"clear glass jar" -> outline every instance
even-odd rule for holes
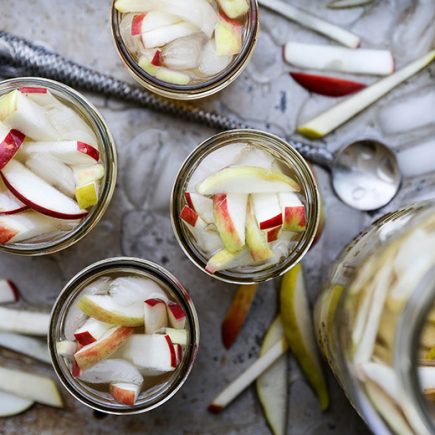
[[[435,346],[434,321],[435,283],[435,203],[426,202],[413,205],[388,214],[374,223],[354,240],[340,255],[330,271],[326,286],[316,303],[314,315],[319,344],[328,362],[350,401],[375,434],[399,433],[416,434],[426,434],[435,433],[435,403],[428,392],[427,396],[421,391],[428,388],[426,383],[435,383],[435,361],[428,357],[431,347]]]
[[[0,251],[26,256],[36,256],[50,254],[63,250],[71,246],[87,235],[99,222],[108,207],[114,192],[117,175],[117,159],[115,143],[107,125],[102,117],[93,104],[73,89],[61,83],[47,79],[29,77],[6,80],[0,83],[0,96],[19,88],[45,87],[49,89],[52,94],[83,117],[96,136],[99,144],[100,152],[100,158],[105,170],[104,176],[100,183],[100,190],[98,203],[94,206],[78,226],[71,231],[51,240],[32,243],[21,242],[5,245],[0,245]]]
[[[62,384],[72,396],[82,403],[98,411],[110,414],[122,415],[137,414],[147,412],[160,406],[174,396],[186,381],[191,371],[198,352],[200,334],[198,317],[192,300],[189,293],[175,277],[162,267],[154,263],[142,259],[125,257],[119,257],[103,260],[91,265],[80,272],[68,282],[61,292],[52,309],[48,340],[49,349],[53,367]],[[117,403],[108,395],[96,390],[72,376],[70,367],[65,358],[58,354],[56,347],[56,343],[65,339],[64,331],[67,313],[85,287],[100,277],[120,274],[125,275],[142,276],[153,280],[169,294],[171,299],[180,305],[187,315],[186,327],[188,335],[186,346],[182,361],[166,382],[141,394],[133,407]]]
[[[111,14],[111,21],[112,33],[117,51],[122,61],[133,78],[144,87],[148,90],[164,97],[181,100],[193,100],[210,96],[222,90],[235,81],[245,68],[253,53],[256,43],[259,30],[259,11],[257,0],[248,0],[249,6],[248,16],[242,37],[242,47],[241,51],[225,69],[220,73],[211,77],[207,80],[196,84],[186,85],[178,85],[165,82],[158,79],[145,72],[139,65],[137,61],[127,48],[121,35],[120,29],[120,25],[122,14],[117,11],[114,6],[116,0],[113,0]]]
[[[187,158],[180,169],[175,181],[171,197],[170,212],[173,230],[180,246],[188,257],[197,267],[211,276],[225,282],[237,284],[249,284],[266,281],[280,276],[290,269],[302,259],[313,243],[318,229],[320,217],[320,199],[317,184],[309,165],[299,153],[285,141],[274,135],[262,131],[241,129],[220,133],[202,142]],[[230,270],[225,270],[211,274],[205,268],[208,260],[198,248],[193,237],[179,217],[185,203],[184,194],[194,173],[203,160],[212,153],[232,144],[247,144],[266,152],[279,161],[284,168],[291,168],[292,176],[300,184],[306,211],[306,228],[299,238],[295,247],[287,257],[275,264],[268,264],[256,266],[242,267]]]

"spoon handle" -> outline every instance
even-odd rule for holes
[[[191,104],[165,99],[138,87],[129,84],[106,74],[101,73],[71,61],[43,46],[35,44],[4,31],[0,31],[0,73],[4,76],[18,76],[28,74],[48,78],[62,82],[72,87],[121,99],[161,112],[171,114],[177,117],[202,124],[220,130],[243,129],[250,129],[254,127],[213,111],[208,111]],[[287,137],[288,142],[310,161],[329,168],[333,156],[324,148],[300,142]]]

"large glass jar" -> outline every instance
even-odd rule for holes
[[[435,388],[435,332],[434,316],[435,286],[435,204],[427,202],[416,204],[389,214],[377,221],[351,243],[341,254],[331,269],[326,287],[318,299],[315,309],[315,319],[319,342],[325,357],[352,404],[374,433],[427,434],[435,432],[435,409],[434,394]]]

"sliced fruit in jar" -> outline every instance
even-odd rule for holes
[[[86,209],[91,207],[97,204],[99,199],[98,190],[98,185],[95,181],[90,183],[77,187],[75,191],[75,195],[78,205],[82,209]]]
[[[319,399],[320,405],[322,410],[326,410],[329,405],[329,397],[328,390],[322,369],[314,335],[311,316],[303,275],[302,266],[299,264],[285,274],[281,283],[280,298],[281,306],[280,310],[286,338],[293,355],[295,356],[299,363],[308,380],[316,392]]]
[[[49,355],[46,341],[24,336],[24,335],[6,332],[0,332],[0,347],[2,347],[29,357],[46,363],[52,363]]]
[[[191,24],[183,22],[178,23],[169,25],[168,26],[160,27],[142,34],[141,36],[143,44],[146,49],[150,48],[154,48],[161,47],[177,39],[191,35],[198,32],[198,28]]]
[[[252,284],[250,285],[243,285],[239,286],[234,295],[225,317],[223,321],[221,330],[222,332],[222,339],[224,346],[228,349],[232,346],[236,339],[247,318],[253,302],[258,286],[257,284]]]
[[[0,383],[2,391],[46,405],[61,408],[63,407],[63,402],[56,384],[52,379],[45,377],[16,370],[9,369],[4,367],[0,367]]]
[[[9,303],[16,302],[20,299],[20,295],[19,291],[17,287],[11,280],[5,279],[1,279],[0,282],[0,304],[4,304]]]
[[[231,269],[244,266],[255,265],[256,263],[253,259],[248,249],[244,249],[241,251],[236,253],[232,253],[226,250],[227,249],[222,249],[212,256],[208,261],[206,265],[205,270],[212,274],[218,271],[226,269]]]
[[[74,336],[78,343],[84,346],[92,343],[96,341],[104,335],[113,325],[103,322],[99,321],[93,318],[89,318],[74,334]]]
[[[254,211],[256,220],[260,229],[264,230],[276,227],[282,225],[283,221],[283,215],[280,204],[277,194],[265,193],[258,193],[252,195],[252,199],[253,211]]]
[[[25,135],[19,131],[14,129],[11,129],[2,123],[0,121],[0,169],[7,165],[10,160],[14,157],[20,148],[25,139]]]
[[[183,20],[177,16],[170,13],[156,10],[153,10],[149,12],[136,15],[133,17],[132,26],[132,35],[142,34],[156,29],[178,23]]]
[[[91,367],[100,361],[106,359],[116,351],[133,333],[134,329],[130,327],[118,326],[110,329],[98,340],[82,348],[74,354],[74,358],[80,370],[85,370]]]
[[[88,211],[80,209],[76,202],[56,189],[36,175],[19,162],[14,160],[9,163],[1,172],[3,180],[10,191],[21,201],[36,211],[49,216],[61,219],[77,219],[82,218],[87,215]]]
[[[144,322],[145,330],[146,334],[153,334],[158,330],[168,325],[168,317],[167,313],[166,302],[160,299],[153,298],[145,300],[144,305]]]
[[[162,67],[158,67],[154,75],[158,79],[170,83],[181,85],[186,85],[190,83],[191,79],[189,75],[179,71],[175,71],[168,68]]]
[[[110,393],[116,401],[122,404],[129,406],[134,406],[136,402],[138,396],[140,392],[140,386],[134,384],[124,383],[110,383]]]
[[[85,185],[92,182],[97,181],[103,178],[105,173],[103,165],[99,164],[94,164],[89,166],[81,166],[73,168],[73,175],[76,185],[79,186]]]
[[[185,328],[186,320],[187,317],[185,312],[182,307],[178,304],[173,302],[169,302],[167,305],[167,312],[168,316],[169,324],[172,328],[179,329],[183,329]]]
[[[59,355],[69,358],[73,357],[77,350],[77,343],[72,341],[66,340],[62,340],[64,341],[57,342],[56,345],[56,350]]]
[[[234,19],[241,17],[246,14],[249,10],[249,6],[247,0],[217,0],[217,2],[220,7],[229,18]]]
[[[118,305],[111,296],[105,295],[87,295],[80,298],[77,304],[77,307],[89,316],[94,318],[100,321],[116,325],[136,327],[137,326],[142,326],[144,321],[143,316],[143,303],[134,304],[127,306]]]
[[[17,415],[27,410],[34,404],[33,400],[26,399],[17,395],[4,392],[0,390],[0,418],[8,417]]]
[[[283,216],[283,229],[288,231],[303,232],[306,228],[306,216],[305,207],[297,195],[293,193],[278,193],[279,201]]]
[[[240,24],[234,24],[224,20],[220,20],[216,25],[215,32],[215,36],[216,52],[218,56],[224,56],[235,55],[240,53],[242,44],[242,30]]]
[[[192,209],[208,224],[214,223],[213,206],[213,201],[209,198],[205,196],[192,192],[185,192],[185,198],[190,208]]]
[[[292,179],[284,174],[259,167],[252,167],[246,166],[244,167],[233,167],[225,168],[206,178],[197,188],[198,193],[205,195],[212,195],[218,193],[270,193],[296,191],[300,190],[299,185]]]
[[[0,307],[0,330],[30,335],[45,336],[48,334],[50,315],[46,313],[42,313],[30,311],[26,311],[6,308],[4,307]]]
[[[213,204],[215,223],[223,243],[227,251],[235,253],[241,250],[245,244],[245,227],[248,196],[247,194],[215,194],[213,198]]]
[[[29,207],[26,205],[13,195],[9,190],[4,184],[0,177],[0,216],[5,215],[12,215],[20,212],[25,210]]]
[[[160,333],[169,336],[173,344],[178,344],[182,346],[186,346],[187,344],[187,333],[186,329],[178,329],[166,327],[156,331],[156,333]]]
[[[167,295],[156,282],[148,278],[136,276],[122,276],[114,279],[110,282],[109,291],[110,296],[112,297],[114,302],[122,306],[139,305],[142,307],[144,301],[151,298],[157,298],[167,302]]]

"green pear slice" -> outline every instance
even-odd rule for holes
[[[284,275],[281,285],[280,295],[281,309],[281,316],[284,327],[285,334],[291,351],[298,361],[302,370],[318,396],[322,411],[329,407],[329,395],[327,385],[323,373],[313,331],[313,326],[302,270],[302,266],[299,264]]]
[[[48,313],[31,312],[0,307],[0,330],[5,331],[14,332],[22,334],[41,336],[47,336],[50,318]]]
[[[258,396],[263,408],[266,419],[270,426],[274,435],[285,435],[287,427],[288,405],[288,372],[289,368],[287,355],[282,355],[278,360],[265,371],[262,375],[257,378],[256,386]],[[260,357],[264,355],[271,347],[284,337],[284,331],[282,322],[279,315],[271,324],[264,338],[260,351]]]
[[[255,265],[256,263],[252,258],[248,249],[246,248],[236,253],[232,253],[224,249],[221,250],[211,257],[207,263],[205,270],[212,274],[218,271],[226,269],[232,269],[246,266]]]
[[[373,84],[311,120],[298,127],[297,131],[301,134],[312,139],[322,138],[343,124],[406,80],[434,61],[435,57],[435,49],[421,58],[414,61],[395,73]]]
[[[0,391],[0,418],[8,417],[17,415],[29,409],[34,403],[34,401],[20,397],[16,395]]]

